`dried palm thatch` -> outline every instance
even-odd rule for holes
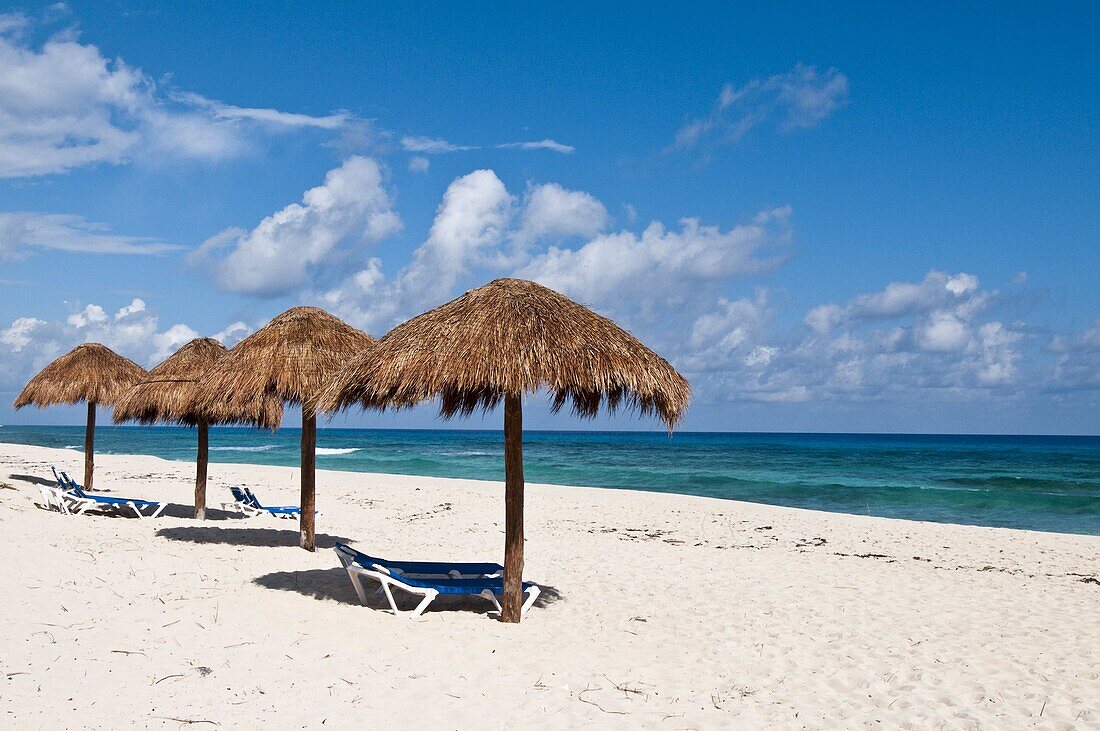
[[[194,406],[213,423],[243,423],[275,430],[282,422],[283,403],[302,406],[305,413],[315,413],[316,401],[329,380],[347,361],[374,346],[374,339],[321,309],[312,307],[295,307],[274,318],[271,322],[233,347],[198,383]]]
[[[146,371],[132,361],[97,343],[85,343],[47,365],[26,385],[13,404],[16,410],[32,403],[40,407],[58,404],[75,404],[82,401],[87,403],[87,415],[84,454],[85,458],[84,487],[89,491],[93,489],[94,471],[94,438],[96,409],[98,405],[113,406],[129,388],[146,376]]]
[[[337,375],[318,405],[323,410],[343,409],[353,404],[381,409],[406,407],[438,395],[443,416],[467,415],[479,408],[487,410],[504,400],[505,513],[505,556],[501,620],[520,622],[523,560],[523,520],[522,395],[544,389],[551,391],[555,412],[569,401],[575,414],[592,418],[604,402],[611,412],[623,406],[659,416],[671,430],[681,419],[690,397],[690,385],[670,364],[617,325],[556,292],[527,280],[499,279],[396,327],[380,340],[377,347],[353,361]]]
[[[197,427],[197,447],[194,515],[196,519],[205,519],[208,463],[208,425],[206,420],[193,406],[197,381],[228,351],[221,343],[211,338],[197,338],[188,343],[167,359],[151,370],[146,379],[129,390],[119,401],[114,410],[113,419],[116,423],[134,420],[143,423],[172,422]]]
[[[325,411],[343,409],[357,403],[366,408],[407,407],[437,395],[441,400],[441,414],[446,417],[495,407],[505,395],[529,393],[544,389],[551,391],[555,412],[569,401],[576,415],[592,418],[604,402],[610,412],[623,406],[659,416],[671,428],[679,422],[690,398],[690,385],[668,362],[610,320],[545,287],[526,280],[499,279],[394,328],[379,341],[378,347],[354,360],[335,377],[319,405]]]
[[[228,351],[220,342],[211,338],[197,338],[182,347],[174,354],[151,370],[143,380],[125,393],[115,406],[113,416],[114,422],[137,421],[144,424],[167,422],[193,426],[198,424],[200,420],[193,406],[197,381]]]
[[[109,406],[113,406],[128,389],[146,376],[146,371],[132,361],[117,354],[99,343],[84,343],[50,363],[28,382],[13,404],[16,409],[32,404],[42,407],[53,405],[85,402]]]
[[[235,346],[199,381],[194,404],[199,413],[213,423],[243,423],[274,429],[281,424],[284,402],[302,406],[300,547],[315,551],[315,497],[316,403],[328,380],[347,361],[376,347],[374,339],[321,309],[310,307],[296,307],[285,312]]]

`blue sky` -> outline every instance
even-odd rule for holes
[[[850,4],[841,9],[790,4],[602,7],[557,5],[543,9],[481,5],[240,4],[179,9],[163,3],[0,4],[0,423],[79,422],[77,410],[11,411],[10,401],[35,370],[80,341],[99,340],[149,366],[192,337],[217,335],[230,344],[293,304],[319,304],[377,336],[407,318],[500,275],[535,278],[616,319],[677,365],[696,388],[685,429],[717,430],[1097,433],[1100,429],[1100,319],[1098,229],[1100,218],[1100,55],[1090,34],[1099,13],[1085,4],[983,8]],[[434,411],[424,409],[400,415],[339,415],[336,426],[435,426]],[[527,424],[551,429],[579,426],[533,399]],[[599,428],[658,428],[630,417],[597,420]],[[469,426],[496,426],[495,415]]]

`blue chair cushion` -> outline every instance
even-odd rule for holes
[[[453,570],[457,570],[461,573],[469,573],[490,574],[502,571],[503,567],[499,564],[470,562],[462,563],[399,561],[390,561],[365,554],[355,550],[345,544],[337,543],[337,547],[352,555],[355,562],[364,568],[373,569],[374,564],[404,572],[427,574],[446,574]]]

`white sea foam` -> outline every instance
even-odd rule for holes
[[[361,448],[334,448],[316,447],[316,454],[320,456],[334,456],[350,454],[361,450]]]
[[[228,446],[216,446],[208,448],[211,451],[231,451],[254,452],[262,452],[271,450],[276,448],[277,445],[243,446],[230,445]]]

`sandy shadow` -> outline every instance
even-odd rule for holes
[[[270,573],[254,579],[254,583],[265,588],[287,591],[293,591],[315,599],[336,601],[341,603],[358,605],[359,601],[344,569],[337,567],[329,569],[315,569],[299,571],[283,571]]]
[[[361,605],[346,571],[341,566],[328,569],[274,572],[255,578],[254,583],[265,588],[296,592],[312,598],[354,605]],[[481,614],[493,612],[492,606],[484,599],[468,596],[440,595],[429,607],[428,612],[445,611],[468,611]],[[392,611],[384,595],[376,590],[378,585],[365,582],[367,590],[367,608],[388,612]],[[542,591],[535,603],[535,607],[545,607],[562,599],[562,593],[554,587],[539,584]],[[398,591],[394,591],[395,600],[402,611],[412,610],[419,602],[421,597]]]
[[[230,521],[245,520],[249,517],[241,514],[241,513],[214,508],[207,507],[206,512],[206,521]],[[194,506],[189,504],[180,504],[170,503],[166,507],[162,514],[163,517],[169,517],[187,519],[193,519],[194,513]]]
[[[11,479],[16,480],[32,484],[56,487],[57,483],[55,480],[31,475],[11,473],[7,476]],[[103,487],[97,484],[91,492],[95,494],[108,494],[114,497],[114,489]]]
[[[298,529],[254,528],[234,528],[211,526],[189,526],[159,529],[155,536],[172,540],[195,543],[226,544],[242,546],[299,546],[299,533]],[[336,542],[351,542],[348,538],[318,533],[315,537],[317,549],[332,548]]]
[[[56,486],[56,481],[36,476],[12,473],[8,475],[9,479],[25,482],[37,485]]]

